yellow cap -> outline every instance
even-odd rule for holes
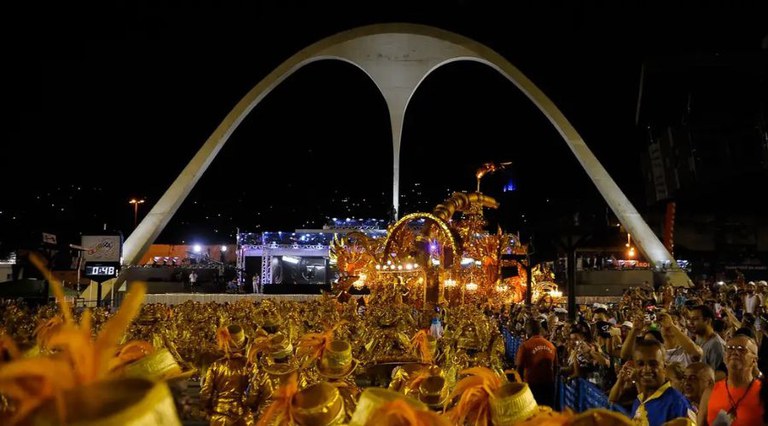
[[[346,377],[353,372],[357,365],[357,361],[352,358],[352,350],[349,342],[342,340],[333,340],[330,344],[324,351],[321,359],[317,366],[318,374],[326,378],[334,379]]]
[[[340,424],[344,419],[344,404],[338,389],[334,386],[325,382],[320,382],[302,390],[293,396],[291,407],[293,417],[295,422],[301,426],[327,426]]]
[[[143,378],[151,380],[173,380],[189,378],[197,371],[195,369],[183,371],[181,367],[170,352],[166,348],[162,348],[132,363],[126,365],[124,371],[124,376],[130,378]]]
[[[542,411],[552,411],[547,407],[538,405],[527,383],[521,383],[513,382],[504,384],[493,393],[495,397],[490,399],[490,405],[493,424],[497,426],[513,424],[523,421],[533,416]]]
[[[400,393],[386,389],[372,387],[364,390],[361,394],[358,401],[356,409],[350,421],[349,426],[363,426],[367,424],[372,413],[383,404],[399,399],[403,399],[416,410],[428,411],[428,407],[423,403],[412,398],[405,397]]]
[[[66,424],[72,426],[137,426],[146,425],[171,426],[181,426],[176,410],[174,401],[166,383],[136,378],[121,379],[97,382],[68,390],[63,393],[64,413],[66,417],[62,420],[56,407],[56,401],[51,399],[31,415],[31,424],[43,426]]]

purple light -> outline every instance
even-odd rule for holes
[[[430,246],[430,251],[434,252],[435,251],[437,250],[437,244],[435,243],[431,243]]]

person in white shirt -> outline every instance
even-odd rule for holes
[[[193,270],[189,275],[189,276],[190,289],[193,293],[195,289],[198,276],[196,272]]]
[[[762,305],[762,300],[761,295],[756,293],[756,284],[751,281],[746,284],[746,293],[744,296],[744,303],[745,313],[749,313],[758,316],[760,313]]]

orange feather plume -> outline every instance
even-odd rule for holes
[[[230,347],[232,342],[232,338],[230,332],[226,326],[222,326],[217,329],[216,334],[216,340],[218,348],[225,352],[225,356],[229,356],[231,348]]]
[[[297,373],[292,373],[284,384],[277,389],[274,395],[274,400],[261,417],[255,426],[282,425],[292,425],[293,421],[291,409],[293,397],[298,393],[298,382]]]
[[[330,347],[331,341],[334,339],[335,333],[341,326],[348,323],[345,319],[332,326],[327,323],[324,331],[320,333],[308,333],[301,337],[296,349],[296,355],[298,359],[302,360],[302,368],[307,368],[311,366],[313,362],[321,358],[325,350]]]
[[[448,426],[452,424],[448,419],[436,413],[426,410],[417,410],[403,399],[395,399],[395,400],[385,403],[372,412],[364,426],[382,425],[387,426]]]
[[[477,425],[484,425],[489,424],[491,418],[490,407],[490,401],[493,396],[494,392],[504,384],[505,380],[489,369],[484,367],[473,367],[460,372],[461,375],[468,375],[457,383],[453,391],[448,399],[450,402],[455,396],[460,396],[459,400],[455,407],[448,412],[448,415],[455,424],[464,424],[466,420],[470,424]]]
[[[0,371],[0,393],[15,403],[16,411],[9,420],[9,425],[13,425],[24,420],[27,415],[51,398],[57,397],[62,392],[76,386],[76,379],[72,368],[65,358],[37,357],[35,358],[24,358],[5,364]],[[63,419],[64,412],[59,413]]]
[[[433,354],[429,351],[428,337],[428,333],[424,330],[419,330],[414,336],[411,340],[410,346],[411,351],[418,351],[418,353],[422,362],[431,364],[433,361]]]
[[[110,360],[109,370],[113,371],[147,356],[154,352],[154,348],[152,344],[148,342],[135,340],[137,341],[131,341],[126,343],[119,348],[115,357]]]
[[[65,322],[63,318],[57,315],[51,318],[46,321],[41,321],[35,330],[36,342],[38,346],[43,347],[48,347],[48,340],[50,339],[51,335],[61,329]]]
[[[54,277],[50,270],[48,270],[42,257],[36,253],[32,253],[29,257],[31,262],[43,275],[47,279],[49,283],[54,284],[51,287],[60,309],[66,323],[70,324],[74,322],[71,307],[66,299],[62,284]]]
[[[9,424],[16,424],[36,408],[51,398],[55,399],[60,418],[64,420],[63,392],[78,386],[82,386],[111,377],[110,367],[117,352],[117,348],[133,318],[138,314],[146,289],[145,283],[136,283],[132,285],[118,312],[104,324],[95,339],[92,336],[92,319],[90,311],[86,310],[82,316],[79,325],[75,323],[69,306],[64,298],[61,283],[52,278],[50,282],[64,319],[63,324],[46,339],[49,346],[60,350],[56,357],[44,357],[21,359],[5,364],[0,371],[0,392],[9,397],[19,408]],[[50,272],[44,269],[40,260],[33,257],[33,261],[42,271],[46,277],[51,277]]]

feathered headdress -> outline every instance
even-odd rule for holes
[[[491,417],[491,410],[490,401],[495,391],[499,389],[505,383],[505,379],[499,376],[490,369],[483,367],[473,367],[459,372],[463,375],[469,375],[458,382],[448,399],[450,401],[457,396],[461,396],[455,407],[448,412],[448,416],[456,424],[465,424],[466,420],[471,425],[486,425],[490,423]]]
[[[114,357],[110,361],[109,371],[115,371],[129,364],[147,356],[154,352],[154,348],[151,343],[144,341],[131,341],[121,346]]]
[[[48,341],[53,334],[61,329],[65,322],[61,315],[57,315],[45,321],[41,321],[38,325],[35,330],[36,342],[39,347],[43,348],[48,346]],[[70,323],[72,322],[70,317]]]
[[[332,325],[326,323],[324,332],[318,333],[308,333],[301,337],[296,349],[296,355],[298,359],[302,360],[302,368],[308,368],[317,360],[322,358],[323,353],[330,347],[331,341],[333,341],[336,330],[348,322],[344,320]]]
[[[226,326],[222,326],[217,329],[216,333],[216,337],[217,347],[224,352],[225,356],[229,356],[231,349],[230,347],[232,343],[232,337],[227,327]]]
[[[429,345],[429,334],[424,330],[420,330],[412,337],[410,344],[410,350],[413,352],[418,351],[418,355],[420,356],[421,362],[431,364],[433,361],[433,354],[430,350]]]
[[[298,381],[297,374],[294,373],[289,376],[287,381],[275,391],[273,402],[264,413],[259,420],[256,426],[281,425],[289,425],[293,424],[292,407],[292,402],[293,398],[298,392]]]
[[[410,404],[403,399],[397,399],[385,403],[372,412],[364,426],[372,426],[376,425],[381,426],[447,426],[451,425],[449,419],[431,411],[427,410],[417,410]]]
[[[117,347],[131,321],[138,313],[146,291],[146,284],[137,282],[131,287],[118,312],[105,323],[94,340],[91,333],[92,318],[90,310],[86,310],[81,317],[80,324],[75,324],[69,304],[65,298],[62,285],[45,268],[40,258],[36,256],[30,256],[31,262],[50,279],[51,286],[64,319],[64,324],[48,338],[47,345],[61,350],[58,357],[42,357],[21,359],[4,365],[0,372],[0,392],[11,399],[16,403],[17,409],[10,421],[11,426],[22,420],[36,408],[51,398],[55,398],[60,419],[65,419],[65,408],[63,402],[63,392],[78,386],[87,385],[110,377],[110,367],[117,352]],[[36,386],[28,386],[31,382]]]

